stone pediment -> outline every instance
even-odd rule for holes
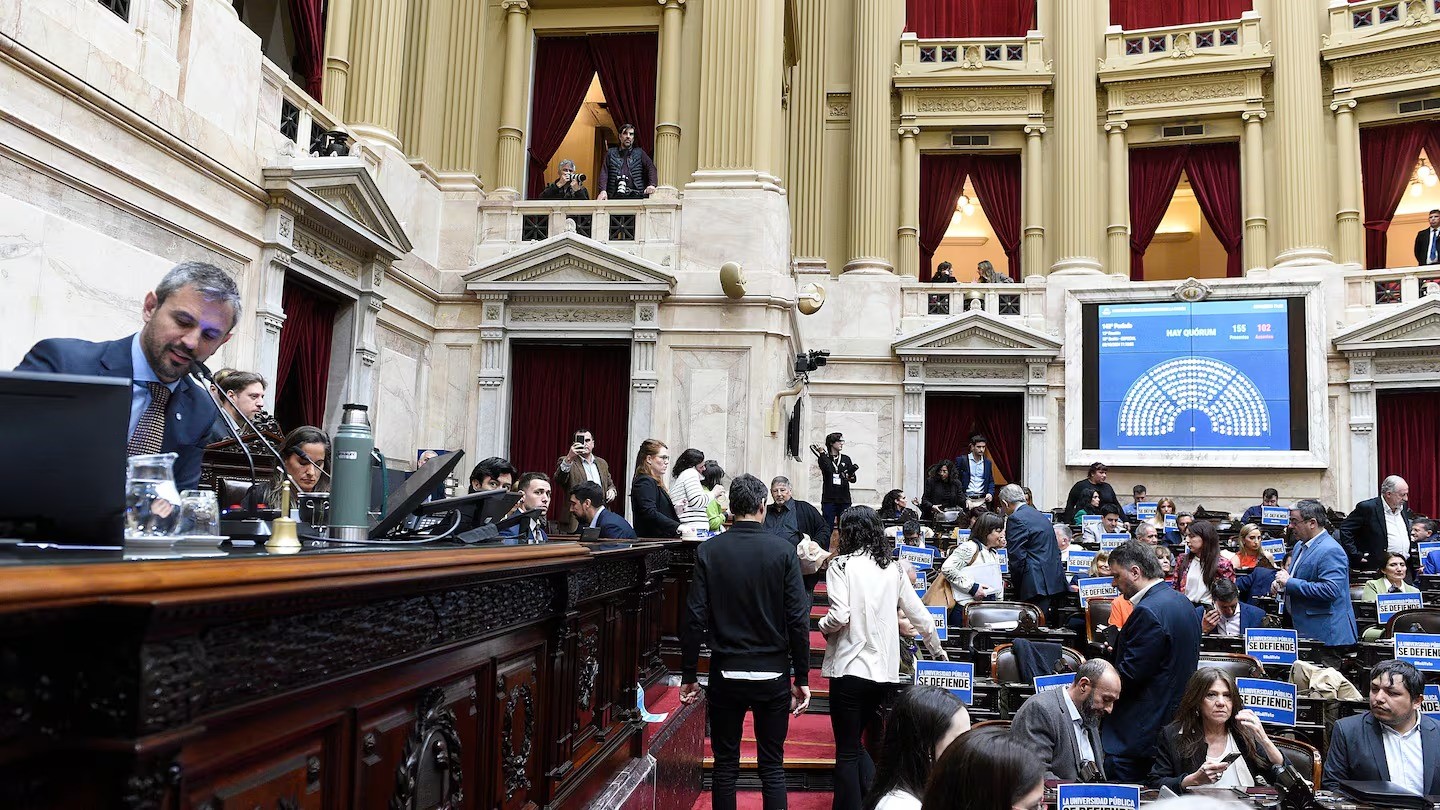
[[[519,251],[496,258],[469,271],[464,277],[467,290],[474,292],[531,292],[535,293],[566,292],[581,294],[651,293],[664,296],[672,292],[676,283],[674,277],[658,264],[574,233],[567,232],[528,244]]]
[[[1402,309],[1359,324],[1337,335],[1334,340],[1335,348],[1342,352],[1367,351],[1412,351],[1418,349],[1440,351],[1440,297],[1428,296]]]
[[[301,224],[354,252],[363,255],[377,253],[397,259],[410,252],[412,244],[372,177],[359,158],[332,158],[299,159],[263,169],[263,185],[270,196],[272,205],[281,205],[294,211]]]
[[[898,339],[891,346],[897,356],[926,358],[975,357],[993,358],[1002,357],[1053,357],[1059,354],[1060,343],[1050,336],[1007,321],[977,309],[967,311],[925,331]]]

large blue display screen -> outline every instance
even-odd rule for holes
[[[1267,300],[1184,302],[1105,305],[1098,306],[1098,389],[1099,445],[1101,449],[1186,450],[1291,450],[1290,361],[1287,300]]]

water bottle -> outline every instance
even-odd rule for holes
[[[344,404],[341,423],[333,440],[333,460],[331,468],[330,521],[330,537],[339,540],[362,540],[367,538],[370,526],[368,513],[371,495],[371,457],[374,446],[373,433],[368,417],[368,407],[360,404]]]

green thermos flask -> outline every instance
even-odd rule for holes
[[[357,404],[344,404],[341,422],[333,439],[333,454],[330,502],[330,537],[341,540],[363,540],[369,536],[369,508],[371,497],[371,459],[374,446],[373,432],[368,417],[368,406]]]

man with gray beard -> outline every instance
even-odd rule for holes
[[[1117,671],[1107,660],[1097,658],[1080,665],[1072,685],[1039,693],[1025,702],[1012,718],[1011,734],[1035,750],[1047,764],[1045,778],[1068,782],[1105,782],[1104,757],[1099,726],[1101,718],[1110,713],[1121,692],[1121,680]]]

